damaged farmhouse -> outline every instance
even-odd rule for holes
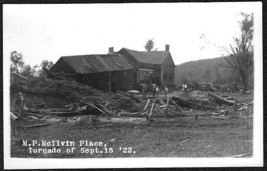
[[[180,10],[175,10],[173,14],[160,13],[161,18],[154,20],[165,19],[167,27],[158,28],[158,22],[145,20],[145,29],[143,23],[137,31],[141,30],[142,34],[132,30],[131,23],[138,27],[140,23],[125,20],[123,24],[115,24],[113,14],[121,11],[112,9],[109,20],[104,20],[108,17],[105,13],[102,19],[92,15],[75,16],[76,12],[69,15],[78,20],[73,23],[67,20],[54,31],[54,26],[49,24],[51,40],[44,38],[45,42],[53,42],[49,53],[42,55],[48,57],[32,67],[26,59],[32,53],[15,51],[10,51],[10,72],[9,101],[6,118],[10,126],[10,158],[77,158],[152,158],[161,161],[162,157],[174,160],[196,158],[220,158],[239,158],[254,159],[256,155],[254,140],[257,124],[258,114],[253,105],[258,100],[254,93],[254,74],[254,61],[253,26],[253,14],[241,15],[244,19],[239,24],[247,24],[240,30],[242,36],[232,42],[225,43],[232,43],[222,55],[220,49],[204,35],[192,20],[200,15],[202,11],[192,15],[192,10],[186,10],[192,17],[183,21],[184,17],[179,18],[183,14],[173,15]],[[143,45],[139,43],[147,36],[154,36]],[[197,19],[202,23],[208,18],[209,14]],[[219,33],[216,28],[213,35],[217,36],[225,31],[224,27]],[[64,29],[69,30],[60,36],[58,31]],[[213,23],[206,29],[217,25],[207,19],[207,23]],[[89,27],[84,26],[85,21],[90,21]],[[69,14],[62,12],[62,18]],[[129,33],[137,34],[131,38]],[[98,27],[103,22],[105,27]],[[157,43],[154,48],[154,37]],[[92,10],[84,10],[85,14]],[[172,15],[177,18],[170,20]],[[80,35],[77,30],[84,32]],[[37,62],[36,58],[30,62]],[[219,17],[228,17],[220,14]],[[192,23],[191,27],[185,25]],[[49,18],[44,22],[50,22]],[[45,53],[46,49],[40,52]],[[160,5],[158,9],[164,7]],[[215,51],[216,53],[206,53]]]
[[[66,56],[61,57],[50,70],[51,72],[58,73],[62,73],[73,74],[73,77],[77,82],[85,84],[101,90],[112,90],[110,91],[123,90],[121,91],[137,89],[140,84],[156,84],[160,86],[173,86],[174,82],[174,73],[175,65],[172,58],[171,54],[169,50],[169,45],[166,45],[165,51],[137,51],[124,48],[117,52],[113,52],[113,47],[109,48],[108,54],[96,55],[88,55]]]

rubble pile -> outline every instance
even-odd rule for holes
[[[205,94],[197,92],[193,92],[186,96],[173,95],[170,97],[143,97],[126,92],[117,91],[116,93],[105,93],[94,89],[86,85],[80,84],[74,81],[62,80],[56,80],[45,78],[35,78],[33,79],[25,79],[25,83],[16,84],[12,84],[11,88],[12,92],[11,99],[11,117],[15,120],[23,118],[40,121],[40,124],[28,126],[26,128],[38,127],[43,126],[47,126],[52,123],[65,122],[78,126],[86,126],[93,127],[102,123],[114,123],[112,124],[125,123],[143,124],[151,122],[151,118],[164,117],[168,118],[173,117],[177,117],[194,116],[198,121],[198,117],[203,117],[215,119],[230,119],[228,116],[242,110],[248,110],[248,106],[253,105],[253,98],[250,98],[241,100],[234,97],[224,96],[209,93]],[[65,101],[59,106],[55,107],[48,105],[53,99]],[[252,109],[249,116],[240,116],[251,120]],[[33,105],[30,103],[36,103],[36,97],[38,97],[38,105]]]
[[[47,78],[41,77],[37,78],[34,78],[29,80],[26,85],[28,89],[28,93],[38,94],[38,93],[49,96],[58,96],[63,97],[67,99],[71,99],[78,100],[80,97],[84,97],[94,95],[96,96],[101,94],[100,91],[96,90],[89,86],[77,83],[76,81],[60,80],[55,80]]]

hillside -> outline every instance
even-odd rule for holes
[[[224,57],[218,57],[220,58],[207,59],[187,62],[179,65],[176,65],[175,72],[175,84],[179,85],[185,82],[192,82],[196,81],[201,82],[208,82],[222,84],[226,84],[234,82],[239,82],[241,81],[237,73],[232,71],[231,69],[220,66],[222,65],[226,66],[227,64],[226,59],[225,61]]]

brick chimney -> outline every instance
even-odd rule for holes
[[[169,52],[169,45],[167,43],[165,46],[165,51],[168,52]]]
[[[114,52],[114,47],[109,47],[108,55],[109,54],[115,53]]]

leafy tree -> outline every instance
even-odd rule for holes
[[[153,39],[150,39],[147,41],[146,42],[145,46],[144,46],[147,51],[151,51],[152,50],[154,46],[154,42]]]
[[[40,66],[42,67],[40,68],[45,68],[49,70],[53,65],[53,62],[52,61],[44,60],[43,60]]]
[[[250,73],[253,72],[253,66],[254,48],[252,43],[253,39],[253,37],[254,27],[253,29],[254,19],[253,14],[249,14],[241,13],[242,18],[244,19],[238,24],[240,24],[241,34],[239,38],[234,38],[235,43],[234,45],[230,45],[230,51],[225,48],[224,49],[229,53],[229,57],[226,57],[225,59],[229,65],[226,67],[228,67],[238,72],[241,78],[242,83],[243,87],[243,93],[245,93],[247,89],[249,77]]]
[[[36,70],[39,76],[45,76],[46,74],[43,68],[48,69],[48,70],[53,66],[53,62],[52,61],[44,60],[43,60],[40,65],[35,65],[34,67]]]
[[[11,54],[11,64],[10,69],[11,73],[15,72],[16,73],[20,73],[24,66],[24,62],[22,53],[18,53],[17,51],[12,51]]]
[[[10,69],[11,73],[13,73],[22,74],[20,75],[30,78],[28,77],[33,77],[35,71],[34,67],[33,69],[30,65],[25,64],[23,57],[23,54],[16,51],[12,51],[11,54],[11,64]]]
[[[31,77],[33,77],[35,71],[34,67],[33,69],[30,65],[25,65],[22,70],[20,74],[28,78]]]

